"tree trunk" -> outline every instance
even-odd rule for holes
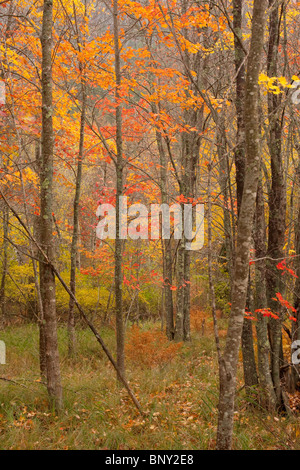
[[[236,102],[237,124],[236,145],[234,153],[236,172],[237,198],[237,203],[238,215],[240,212],[244,185],[246,161],[245,146],[245,117],[244,110],[245,88],[245,51],[243,45],[242,26],[243,0],[233,0],[233,24],[235,35],[234,34],[235,57],[236,81]],[[246,319],[243,326],[242,341],[243,362],[245,385],[248,390],[252,387],[257,384],[257,380],[256,365],[253,344],[253,334],[252,325],[250,321]],[[249,286],[248,292],[249,296],[252,294]]]
[[[229,450],[232,446],[233,423],[237,369],[239,353],[247,295],[251,241],[256,198],[260,169],[260,143],[258,101],[260,64],[263,51],[267,0],[254,0],[251,39],[246,82],[245,108],[245,128],[247,161],[243,195],[238,224],[236,256],[236,261],[234,271],[232,307],[226,341],[226,348],[220,364],[220,389],[217,444],[218,450]]]
[[[283,292],[283,287],[282,278],[277,268],[278,259],[283,257],[283,249],[285,241],[286,215],[285,183],[283,176],[283,167],[281,143],[282,133],[282,119],[279,113],[279,109],[281,98],[273,93],[268,93],[269,135],[269,139],[268,143],[270,152],[272,181],[271,189],[269,199],[268,257],[266,278],[267,284],[268,307],[274,312],[278,311],[278,303],[273,300],[277,292]],[[280,359],[282,343],[282,331],[281,320],[271,319],[270,320],[270,336],[272,352],[272,375],[276,393],[278,406],[281,406],[281,396],[280,367],[282,364]],[[269,6],[272,7],[269,26],[268,69],[268,76],[272,77],[277,76],[277,61],[279,42],[279,6],[275,4],[275,0],[269,0]]]
[[[42,378],[46,380],[47,376],[46,351],[45,334],[45,325],[43,309],[43,302],[41,293],[41,289],[36,259],[41,260],[41,256],[39,251],[35,243],[31,243],[32,264],[34,273],[35,286],[36,290],[39,320],[39,351],[40,373]],[[35,153],[37,173],[41,179],[41,143],[39,139],[35,143]],[[33,225],[33,233],[36,240],[41,244],[40,223],[40,216],[35,215]],[[28,224],[29,220],[27,215],[26,220]]]
[[[191,254],[189,250],[185,250],[184,263],[184,281],[185,285],[184,292],[184,297],[183,320],[183,341],[191,341],[190,322],[191,296],[190,281],[190,274]]]
[[[184,271],[185,249],[185,243],[183,238],[178,242],[179,244],[177,254],[177,262],[176,266],[177,278],[176,304],[176,314],[175,333],[174,337],[176,341],[183,341],[184,321],[184,290],[183,286],[184,276]]]
[[[76,293],[76,274],[78,255],[79,224],[79,206],[81,189],[82,173],[82,165],[84,146],[85,110],[86,112],[86,96],[85,85],[82,81],[82,106],[80,128],[80,134],[79,149],[77,165],[76,184],[74,201],[73,206],[73,231],[71,249],[70,289],[74,297]],[[68,328],[69,338],[68,351],[70,357],[74,355],[76,347],[75,320],[75,305],[73,297],[71,295],[69,302],[69,307]]]
[[[42,152],[40,190],[40,237],[41,246],[51,261],[53,258],[52,212],[53,190],[53,146],[54,142],[53,125],[52,68],[52,36],[53,4],[52,0],[45,0],[43,8],[43,19],[41,39],[42,49]],[[62,407],[62,394],[57,336],[57,327],[55,293],[55,278],[52,268],[44,258],[40,262],[40,282],[45,326],[44,330],[45,336],[46,361],[47,369],[47,387],[51,403],[58,412]]]
[[[237,118],[237,124],[236,145],[234,153],[236,172],[237,197],[238,213],[240,210],[243,193],[245,174],[246,157],[245,152],[245,133],[244,110],[245,88],[245,54],[242,41],[243,41],[242,30],[242,18],[243,0],[233,0],[233,26],[235,34],[234,37],[235,59],[236,81],[236,102],[235,102]]]
[[[296,275],[298,276],[296,279],[294,293],[294,307],[296,310],[295,316],[296,318],[296,323],[293,322],[292,335],[292,343],[300,340],[300,200],[298,200],[298,215],[296,224],[295,229],[295,241],[296,263]],[[291,384],[292,391],[299,390],[300,388],[300,369],[299,365],[292,365]],[[297,179],[298,185],[300,182],[300,164],[297,169]],[[297,143],[297,150],[300,157],[300,147]],[[290,351],[293,355],[294,350]]]
[[[235,166],[236,170],[237,203],[238,215],[240,212],[244,187],[246,163],[245,142],[245,123],[244,119],[245,89],[245,51],[243,45],[243,36],[242,32],[243,16],[243,0],[233,0],[233,15],[234,39],[235,59],[236,81],[236,100],[235,104],[236,108],[237,122],[236,145],[234,153]],[[253,334],[252,325],[250,321],[246,319],[243,326],[242,342],[243,360],[245,386],[248,389],[257,384],[257,377],[253,343]],[[250,287],[247,294],[251,295]]]
[[[255,391],[252,389],[258,385],[258,378],[255,357],[253,335],[252,320],[244,317],[244,321],[242,335],[242,350],[243,360],[244,380],[245,384],[246,392],[248,396],[251,400],[255,399]],[[247,308],[251,310],[251,290],[250,273],[249,271],[248,291],[246,304]]]
[[[224,120],[221,116],[218,128],[217,143],[217,149],[219,164],[219,184],[224,199],[223,218],[223,224],[225,240],[226,264],[229,273],[230,279],[232,279],[234,262],[233,258],[234,252],[233,239],[232,222],[230,211],[230,200],[228,192],[230,184],[228,166],[228,159],[226,153],[226,141],[225,124]],[[233,223],[235,223],[234,219]]]
[[[114,0],[113,5],[113,17],[114,39],[115,63],[115,68],[116,84],[115,91],[116,113],[116,144],[117,150],[116,173],[116,229],[115,252],[115,292],[116,314],[116,330],[117,352],[117,365],[122,375],[125,376],[125,355],[124,351],[125,341],[125,331],[123,315],[122,276],[122,248],[120,210],[120,198],[123,192],[123,160],[122,121],[122,109],[120,103],[121,70],[120,61],[119,34],[118,5],[118,0]]]
[[[258,259],[255,264],[255,280],[256,288],[255,309],[258,310],[264,309],[267,305],[266,284],[266,238],[265,215],[262,182],[260,178],[256,204],[255,234],[254,238],[256,258]],[[260,391],[260,402],[262,406],[271,411],[275,409],[276,400],[270,368],[270,345],[268,335],[268,318],[264,317],[262,313],[258,313],[256,326],[257,336],[258,358],[258,367]]]
[[[9,208],[5,205],[3,209],[3,239],[2,248],[3,252],[2,265],[2,271],[0,289],[0,306],[1,310],[0,327],[4,327],[6,319],[5,296],[5,291],[6,279],[8,267],[8,242],[9,220]]]
[[[169,340],[174,339],[174,314],[173,297],[171,288],[173,280],[172,265],[172,251],[171,240],[162,239],[163,255],[164,286],[164,305],[166,324],[166,334]],[[167,189],[167,159],[163,145],[161,133],[156,130],[156,138],[160,159],[160,173],[161,195],[161,200],[162,204],[168,204],[169,201]],[[157,112],[156,107],[153,111]]]

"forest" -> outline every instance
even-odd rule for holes
[[[0,0],[0,450],[198,451],[203,450],[300,450],[300,147],[299,140],[300,106],[300,1],[289,0]]]

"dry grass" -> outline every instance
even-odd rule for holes
[[[192,342],[181,347],[172,358],[164,363],[164,367],[154,364],[149,367],[143,362],[139,363],[129,357],[127,363],[127,376],[148,417],[140,418],[125,392],[116,383],[115,374],[89,330],[78,330],[78,356],[71,362],[67,357],[67,333],[63,327],[59,332],[59,337],[65,408],[60,416],[56,416],[48,407],[45,387],[39,382],[37,328],[29,325],[8,329],[0,334],[7,346],[7,366],[0,366],[0,375],[18,383],[0,381],[0,449],[190,449],[213,449],[215,445],[218,391],[215,347],[211,335],[202,337],[200,333],[194,333]],[[251,407],[242,392],[238,396],[235,420],[235,431],[234,448],[239,449],[293,449],[298,447],[299,425],[298,420],[268,416],[264,412]],[[110,348],[114,350],[114,331],[108,328],[101,331]],[[145,332],[154,326],[144,325]],[[136,355],[143,355],[143,351],[136,351]]]

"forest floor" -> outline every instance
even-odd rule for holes
[[[64,390],[64,410],[58,417],[48,409],[46,387],[40,382],[38,363],[38,331],[35,325],[13,326],[1,332],[1,339],[5,341],[7,350],[7,365],[0,365],[0,376],[10,381],[0,380],[0,449],[120,449],[181,450],[214,449],[217,423],[218,384],[217,363],[214,341],[210,331],[206,337],[194,331],[191,343],[183,344],[178,351],[171,351],[169,360],[166,350],[157,363],[151,364],[151,358],[157,353],[149,347],[133,354],[131,349],[127,363],[127,377],[146,414],[146,418],[140,417],[124,390],[119,388],[115,378],[115,373],[89,329],[78,329],[77,358],[69,359],[67,353],[67,330],[60,326],[59,335],[62,379]],[[239,391],[236,404],[234,449],[300,449],[300,420],[295,417],[271,416],[251,405],[242,387],[242,366],[240,365]],[[113,352],[114,346],[114,332],[112,328],[101,328],[101,334]],[[150,335],[154,335],[152,326],[148,324],[142,327]]]

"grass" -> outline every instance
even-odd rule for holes
[[[64,411],[57,417],[48,407],[47,395],[44,385],[40,383],[38,360],[38,331],[35,324],[8,328],[0,335],[7,348],[7,365],[0,365],[0,376],[15,382],[0,381],[0,449],[130,449],[173,450],[214,449],[217,421],[218,383],[216,353],[212,337],[202,337],[195,332],[191,343],[184,344],[173,360],[151,368],[127,360],[127,378],[147,414],[147,418],[140,417],[124,391],[116,382],[115,373],[89,330],[81,329],[77,332],[77,358],[70,360],[67,356],[67,331],[62,326],[59,330],[59,339],[62,379],[64,391]],[[238,394],[235,424],[234,449],[299,449],[300,424],[296,418],[269,416],[264,412],[251,406],[242,391]],[[102,334],[110,349],[114,351],[114,330],[107,328],[102,330]]]

